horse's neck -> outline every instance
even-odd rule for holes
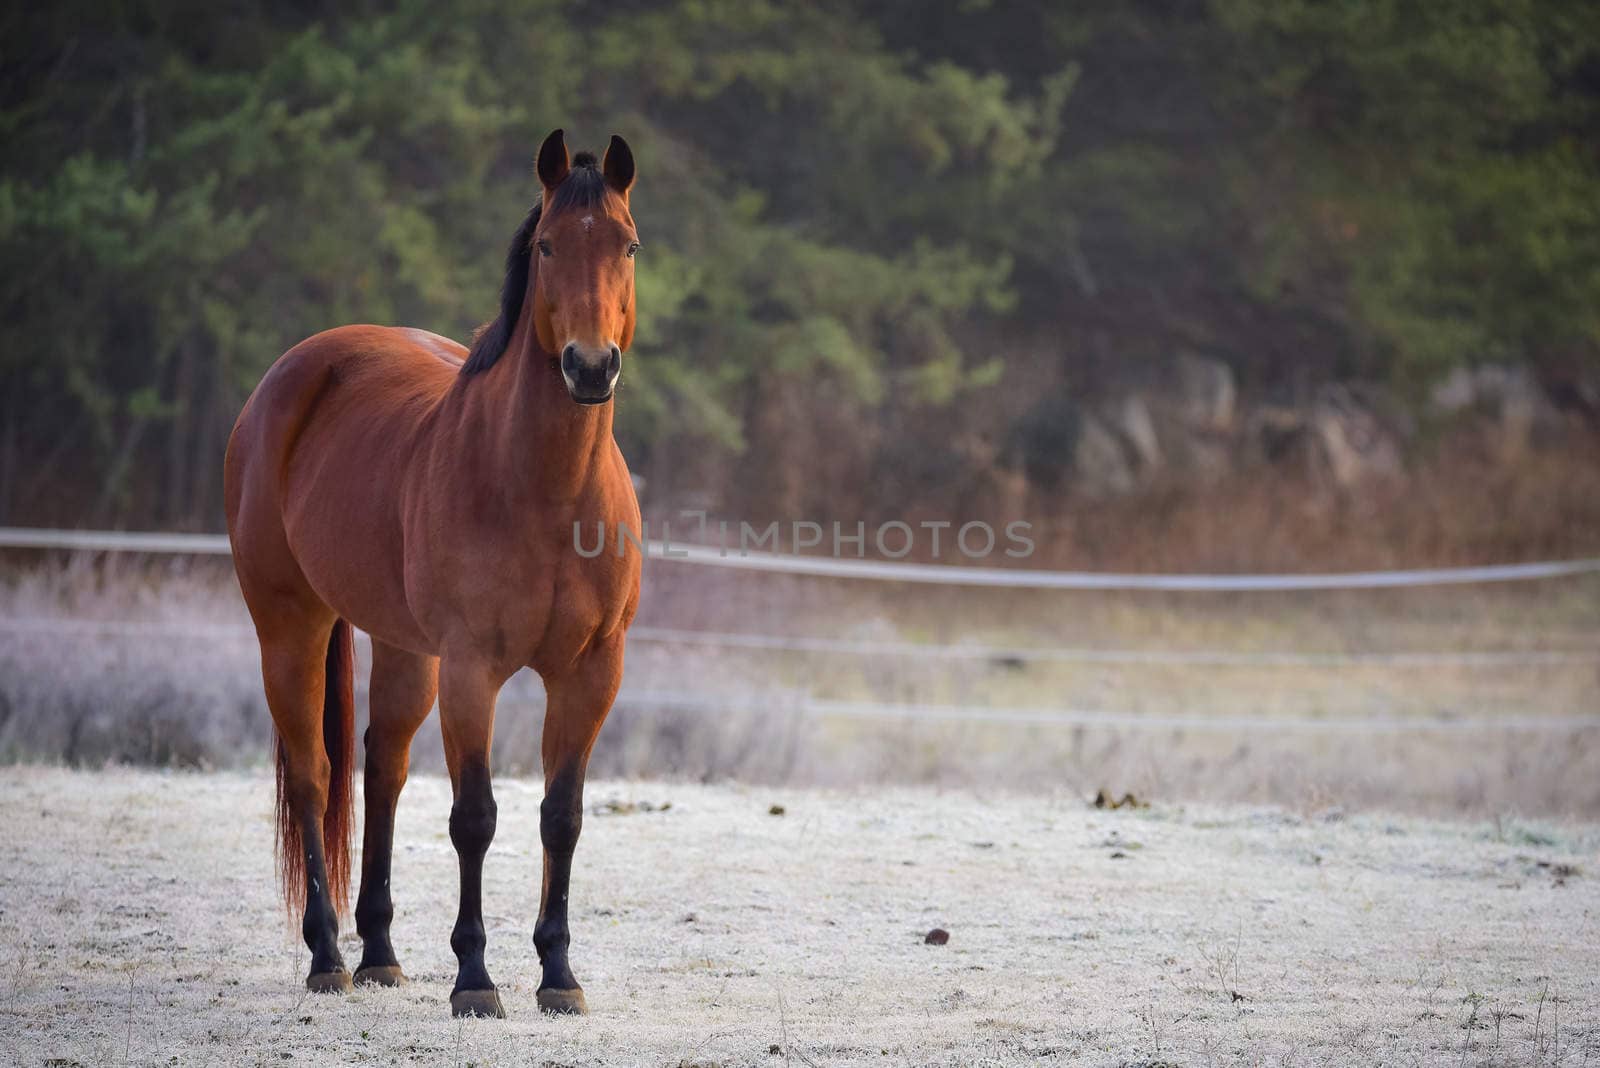
[[[530,505],[575,501],[599,475],[613,441],[612,404],[582,405],[572,400],[553,358],[517,331],[502,357],[490,368],[468,380],[459,381],[451,399],[461,401],[459,432],[466,440],[475,477],[492,477],[510,497],[525,497]]]

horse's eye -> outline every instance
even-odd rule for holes
[[[541,256],[547,258],[551,256],[552,252],[551,247],[548,241],[541,238],[536,242],[536,246]]]
[[[626,254],[629,258],[633,258],[641,247],[639,242],[635,241],[630,243],[627,249]]]

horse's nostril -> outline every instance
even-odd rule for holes
[[[561,359],[561,365],[564,372],[570,375],[576,374],[579,368],[577,348],[576,343],[569,343],[563,348]]]
[[[608,378],[614,378],[620,371],[621,355],[620,348],[613,343],[610,347],[610,354],[608,362],[607,371]]]

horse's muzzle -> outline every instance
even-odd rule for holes
[[[570,396],[580,404],[597,404],[606,402],[612,397],[621,366],[621,351],[615,343],[598,352],[588,352],[575,343],[568,343],[563,350],[560,361],[562,374]]]

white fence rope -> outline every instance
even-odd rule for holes
[[[74,530],[65,529],[0,527],[0,548],[52,549],[167,554],[231,555],[231,548],[225,535],[148,532]]]
[[[975,567],[797,556],[665,543],[647,542],[647,560],[825,577],[995,588],[1124,591],[1202,591],[1227,592],[1337,590],[1396,588],[1535,580],[1600,573],[1600,558],[1472,567],[1305,574],[1125,574]],[[0,528],[0,548],[229,555],[228,538],[222,535]]]
[[[629,643],[671,645],[949,661],[953,660],[1010,663],[1091,663],[1171,666],[1301,668],[1382,667],[1400,668],[1554,666],[1570,664],[1600,666],[1600,649],[1373,652],[1316,652],[1189,650],[1073,647],[1056,648],[950,645],[750,634],[636,626],[628,630]],[[253,640],[255,631],[250,623],[106,620],[59,617],[0,617],[0,632],[48,634]]]
[[[969,567],[794,556],[752,552],[743,555],[714,547],[673,545],[671,551],[684,555],[672,558],[680,562],[813,576],[961,586],[1022,589],[1189,592],[1193,591],[1242,592],[1342,590],[1452,585],[1545,579],[1600,572],[1600,558],[1475,567],[1308,574],[1128,574]],[[652,543],[651,560],[661,555]]]

